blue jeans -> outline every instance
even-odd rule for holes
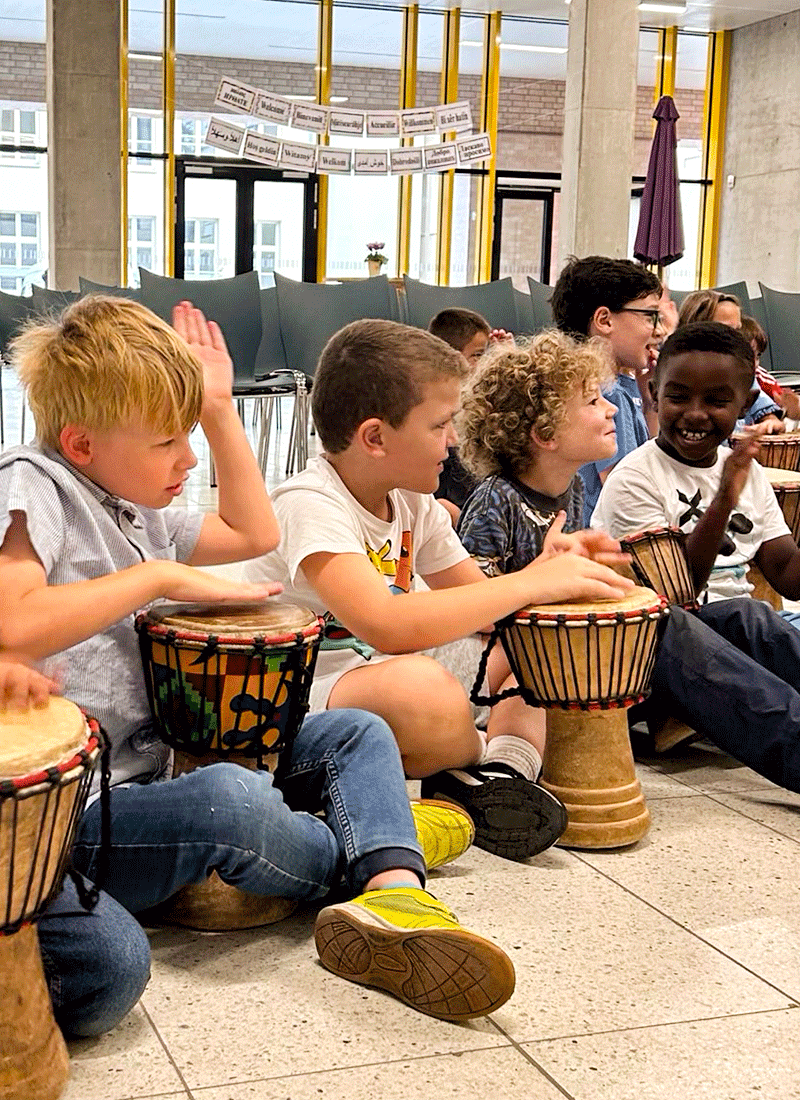
[[[109,875],[102,887],[130,912],[137,913],[165,900],[185,885],[203,882],[213,869],[228,883],[253,894],[314,900],[324,896],[343,879],[350,894],[358,894],[375,874],[403,867],[425,879],[425,867],[409,805],[399,752],[391,730],[381,718],[363,711],[342,709],[307,717],[294,743],[279,791],[268,772],[253,772],[231,763],[217,763],[164,782],[111,789],[111,854]],[[81,820],[73,853],[74,866],[91,880],[97,875],[100,834],[100,806],[96,801]]]
[[[139,1000],[150,975],[150,951],[147,937],[137,921],[123,908],[103,892],[95,909],[88,913],[79,903],[74,885],[68,877],[62,891],[39,920],[37,927],[43,965],[57,1023],[67,1036],[96,1036],[114,1028]]]
[[[732,756],[765,777],[793,791],[800,791],[800,632],[765,603],[748,597],[708,603],[695,614],[671,606],[660,643],[651,683],[652,693],[646,705],[658,712],[673,714]]]

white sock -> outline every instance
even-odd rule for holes
[[[486,749],[480,762],[483,766],[492,762],[505,763],[512,767],[524,777],[532,781],[536,780],[541,770],[542,764],[542,759],[536,748],[521,737],[510,735],[499,735],[488,741]]]

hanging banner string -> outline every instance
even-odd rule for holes
[[[443,171],[492,159],[491,139],[487,133],[473,134],[471,104],[466,101],[432,107],[392,111],[374,111],[347,109],[292,100],[229,78],[221,78],[214,104],[234,112],[322,135],[382,138],[456,132],[456,139],[418,148],[378,149],[346,149],[286,140],[215,117],[211,117],[205,137],[205,144],[271,167],[331,174],[406,174],[429,171]]]

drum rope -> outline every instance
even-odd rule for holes
[[[111,850],[111,807],[110,802],[111,780],[110,758],[111,752],[111,743],[104,729],[93,719],[89,719],[89,728],[102,744],[100,760],[101,775],[100,790],[100,845],[97,863],[97,872],[88,889],[82,877],[73,867],[70,859],[67,865],[67,873],[73,882],[81,905],[86,911],[92,911],[98,903],[101,890],[107,879],[110,868]]]

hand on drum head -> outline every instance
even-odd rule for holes
[[[282,585],[277,582],[249,583],[233,581],[213,575],[198,568],[178,563],[164,563],[168,569],[166,583],[160,595],[167,599],[184,603],[203,602],[236,602],[265,600],[282,592]]]
[[[610,566],[626,564],[630,561],[630,555],[622,552],[618,541],[601,531],[588,529],[568,534],[563,532],[563,527],[566,520],[566,512],[562,510],[556,516],[547,532],[539,559],[552,557],[558,554],[572,552]]]
[[[571,552],[566,552],[546,559],[538,557],[521,571],[529,576],[531,583],[530,603],[540,604],[571,601],[610,600],[620,599],[627,595],[635,585],[632,580],[617,573],[604,564]]]
[[[191,302],[183,301],[173,308],[172,323],[176,331],[185,341],[203,365],[204,385],[203,411],[216,400],[232,401],[232,388],[233,372],[232,363],[222,331],[215,321],[207,321],[202,311],[192,306]]]
[[[25,710],[32,706],[41,707],[46,704],[50,694],[59,692],[59,686],[57,682],[48,678],[34,668],[28,666],[23,659],[13,658],[9,655],[0,655],[0,710]]]

